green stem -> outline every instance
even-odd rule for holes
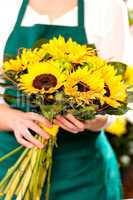
[[[32,200],[34,200],[36,195],[35,192],[38,185],[37,172],[38,174],[38,164],[40,157],[40,153],[41,155],[42,151],[43,150],[39,149],[36,156],[36,163],[34,167],[30,181],[29,187],[27,189],[29,190],[31,197],[32,195]]]
[[[44,117],[45,117],[46,113],[46,112],[43,107],[43,106],[39,101],[38,104],[40,107],[40,109]],[[53,120],[53,115],[52,117],[48,116],[50,117],[47,116],[47,118],[51,123]]]
[[[26,149],[22,154],[19,159],[18,159],[16,163],[13,167],[9,168],[9,169],[6,174],[5,176],[0,183],[0,188],[2,188],[2,187],[6,182],[7,181],[8,181],[14,172],[19,166],[22,161],[26,155],[28,153],[29,149]]]
[[[43,184],[44,182],[45,181],[41,181],[41,179],[43,175],[43,171],[45,171],[45,169],[43,169],[43,170],[40,174],[40,168],[42,168],[42,160],[46,157],[45,148],[43,149],[38,149],[37,152],[38,150],[36,157],[36,163],[34,167],[32,175],[30,181],[28,188],[27,186],[27,190],[25,194],[25,196],[28,192],[29,193],[30,199],[35,200],[36,200],[36,196],[40,197],[40,193],[41,195],[40,191],[38,195],[38,189],[39,187],[41,191],[40,184]],[[40,139],[38,140],[42,143],[44,143],[44,139],[40,136],[38,138],[38,136],[35,138]],[[33,155],[34,157],[34,152]],[[45,152],[45,156],[44,154]]]
[[[7,80],[11,81],[13,84],[17,85],[17,82],[10,77],[6,74],[4,72],[3,77],[6,81]]]
[[[45,181],[45,175],[43,174],[46,174],[46,169],[43,163],[42,163],[46,158],[46,145],[43,150],[40,150],[40,152],[38,156],[38,159],[36,168],[34,176],[36,177],[36,187],[33,187],[33,195],[35,199],[36,193],[39,199],[40,197],[42,192],[42,188]],[[41,143],[44,143],[44,139],[42,138],[40,138]],[[33,200],[35,200],[34,198]]]
[[[34,158],[32,157],[35,156],[34,159],[37,158],[37,154],[39,154],[35,151],[38,151],[36,149],[32,149],[32,153],[30,157],[29,156],[29,161],[27,168],[29,167],[30,169],[31,167],[32,174],[31,172],[31,176],[27,184],[27,186],[25,190],[24,192],[23,190],[23,197],[24,199],[26,194],[28,191],[30,195],[30,186],[32,179],[33,175],[34,177],[34,172],[36,165],[36,163],[33,164],[33,166],[31,162],[33,161],[30,161]],[[25,167],[24,173],[25,173],[22,177],[20,182],[19,185],[22,185],[24,183],[25,179],[25,175],[27,171],[27,170]],[[36,182],[32,182],[33,186],[35,184],[36,186]]]
[[[16,189],[19,185],[19,184],[13,185],[15,184],[13,184],[15,177],[16,179],[18,172],[19,174],[20,175],[19,178],[19,180],[20,180],[20,177],[21,176],[22,178],[24,176],[25,172],[25,171],[27,168],[29,164],[30,159],[29,157],[29,161],[27,158],[26,162],[27,163],[23,165],[22,163],[18,169],[17,167],[17,169],[11,177],[4,190],[4,194],[7,194],[8,192],[8,190],[12,189],[13,186],[13,192],[12,190],[13,195]],[[22,167],[25,166],[24,168]],[[19,181],[19,183],[21,182]]]
[[[24,148],[23,146],[19,146],[19,147],[12,151],[8,153],[4,156],[0,158],[0,162],[2,162],[12,156],[17,153]]]
[[[55,143],[54,140],[53,142],[51,138],[49,141],[49,146],[48,151],[50,151],[48,154],[48,158],[46,159],[49,159],[48,176],[47,177],[47,187],[46,196],[46,200],[49,200],[50,191],[51,185],[51,181],[52,167],[53,156],[51,155],[53,155],[53,151]]]

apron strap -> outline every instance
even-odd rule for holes
[[[19,13],[17,19],[15,26],[15,28],[20,27],[25,13],[27,6],[29,2],[29,0],[23,0]]]
[[[78,0],[78,26],[80,27],[84,27],[84,0]]]

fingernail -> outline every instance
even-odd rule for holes
[[[53,121],[55,125],[56,123],[57,125],[57,120],[56,119]]]
[[[44,146],[42,143],[40,146],[41,149],[45,147]]]
[[[78,133],[78,131],[74,131],[74,133]]]
[[[49,139],[49,135],[47,135],[46,134],[45,139]]]
[[[48,128],[52,128],[52,124],[46,124],[45,126]]]
[[[33,148],[34,146],[33,145],[29,145],[29,148]]]
[[[53,126],[54,125],[50,124],[49,123],[48,128],[52,128]]]
[[[62,118],[60,116],[56,116],[57,120],[58,119]]]

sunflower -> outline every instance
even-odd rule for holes
[[[40,48],[41,49],[37,48],[33,49],[34,50],[30,49],[25,49],[25,47],[22,51],[21,55],[18,55],[18,59],[20,59],[21,65],[27,67],[36,63],[41,62],[43,61],[46,55],[46,52],[45,52]]]
[[[23,70],[23,66],[22,66],[19,58],[17,56],[17,59],[10,59],[9,61],[5,61],[3,65],[3,68],[5,72],[9,71],[13,71],[18,72],[22,70]]]
[[[64,37],[60,36],[57,39],[56,37],[49,41],[49,43],[42,45],[42,48],[44,52],[50,55],[55,59],[64,59],[72,63],[83,63],[86,59],[87,56],[95,55],[95,51],[85,45],[81,45],[71,39],[71,38],[66,41],[65,41]]]
[[[68,78],[66,83],[65,86],[65,93],[70,96],[74,97],[77,102],[83,101],[84,102],[88,104],[93,100],[97,98],[101,99],[105,92],[104,87],[104,81],[101,77],[101,74],[98,72],[96,72],[92,74],[89,72],[87,67],[83,67],[85,68],[79,68],[74,72],[72,72]]]
[[[31,93],[34,94],[40,93],[41,94],[48,93],[52,93],[54,92],[62,86],[63,86],[64,83],[67,77],[65,73],[63,73],[58,62],[48,61],[50,62],[44,62],[35,64],[28,68],[28,73],[21,76],[19,80],[20,82],[19,87],[20,85],[20,89],[25,91],[26,93],[31,94]]]
[[[123,82],[122,80],[122,76],[120,75],[116,75],[117,73],[113,66],[109,65],[107,65],[101,70],[102,78],[103,78],[105,83],[104,87],[106,92],[105,91],[104,97],[104,101],[109,105],[115,108],[121,106],[121,103],[126,101],[127,94],[126,91],[126,86]]]
[[[73,63],[80,63],[80,64],[84,63],[87,59],[88,56],[92,56],[93,55],[94,57],[95,53],[94,50],[93,50],[89,47],[86,46],[88,45],[84,45],[78,44],[78,43],[74,41],[70,38],[66,43],[66,59]]]
[[[127,86],[131,86],[132,85],[133,87],[133,66],[127,66],[127,67],[126,71],[124,75],[124,79],[126,83]]]
[[[28,66],[38,62],[43,59],[44,55],[44,51],[43,53],[42,51],[37,49],[37,48],[33,50],[24,48],[23,50],[22,48],[22,53],[18,55],[17,55],[16,59],[12,59],[8,61],[5,62],[3,66],[5,72],[6,71],[11,71],[20,72],[22,70],[26,69]]]
[[[36,48],[34,50],[30,49],[25,49],[25,47],[22,51],[22,54],[19,56],[21,61],[21,64],[25,66],[30,65],[31,65],[42,60],[44,56],[44,52],[43,52],[40,50]]]
[[[64,37],[60,36],[59,37],[59,38],[54,37],[53,39],[49,40],[49,42],[45,44],[42,45],[42,49],[44,53],[48,54],[54,58],[55,59],[61,59],[65,57],[64,54],[65,56],[66,47],[66,43]]]
[[[89,56],[85,59],[87,60],[85,61],[89,68],[92,72],[99,70],[102,70],[106,64],[106,61],[100,57],[96,56]]]

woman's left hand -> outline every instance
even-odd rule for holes
[[[107,121],[107,116],[104,116],[100,115],[96,116],[96,118],[92,120],[88,120],[84,122],[82,122],[78,120],[71,114],[68,114],[64,117],[60,115],[57,116],[54,122],[55,123],[61,127],[62,128],[70,132],[75,133],[81,132],[85,130],[85,129],[96,132],[97,131],[98,131],[104,127],[106,125]]]
[[[101,115],[97,115],[95,119],[91,120],[89,120],[85,121],[85,128],[92,131],[96,131],[94,132],[101,130],[104,126],[105,128],[105,126],[107,123],[108,117],[106,116]]]

